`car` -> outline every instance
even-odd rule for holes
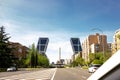
[[[102,65],[98,64],[91,64],[89,68],[88,67],[88,71],[91,73],[93,73]]]
[[[16,67],[10,67],[6,69],[8,70],[6,71],[16,71]]]

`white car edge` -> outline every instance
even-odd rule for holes
[[[102,65],[98,64],[92,64],[88,69],[88,71],[91,73],[93,73]]]
[[[16,68],[14,67],[11,67],[7,68],[7,71],[16,71]]]

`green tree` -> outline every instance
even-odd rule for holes
[[[37,56],[38,54],[37,49],[36,49],[34,44],[32,44],[32,46],[29,50],[27,58],[25,63],[26,65],[30,65],[32,67],[37,67]]]
[[[93,60],[92,64],[103,64],[103,61],[101,60],[96,59],[94,60]]]
[[[13,57],[12,52],[12,48],[10,48],[10,44],[9,41],[10,37],[8,37],[8,35],[5,31],[5,29],[3,25],[1,28],[0,26],[0,67],[2,68],[6,68],[12,65],[13,63]]]
[[[84,59],[79,56],[77,56],[76,61],[78,65],[83,66],[85,63]]]
[[[99,53],[90,53],[89,55],[90,63],[95,64],[103,64],[103,60],[104,62],[103,58],[104,60],[103,55],[100,51]]]
[[[104,54],[103,61],[104,62],[110,58],[112,54],[109,52],[107,52]]]
[[[90,63],[95,64],[102,64],[107,60],[110,58],[111,54],[108,52],[107,52],[103,54],[102,52],[97,52],[99,53],[90,53],[89,55],[89,59]]]
[[[78,64],[75,59],[72,63],[73,68],[74,67],[79,65]]]
[[[49,60],[46,56],[39,54],[38,55],[38,66],[45,67],[49,67]]]
[[[89,55],[89,62],[92,63],[95,58],[95,54],[91,53]]]
[[[75,57],[77,58],[72,62],[72,65],[73,67],[77,66],[81,66],[85,65],[85,63],[84,59],[79,56]]]
[[[49,65],[49,59],[45,56],[38,53],[37,49],[36,49],[34,44],[32,44],[32,46],[29,51],[25,64],[28,66],[30,65],[32,68],[35,67],[39,66],[42,67],[48,67]]]

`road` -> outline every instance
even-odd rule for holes
[[[36,69],[26,68],[21,68],[17,71],[9,72],[0,72],[0,78],[3,77],[11,76],[14,75],[26,73],[34,72],[40,70],[44,70],[44,68],[39,68],[41,69],[37,68]]]
[[[87,80],[87,79],[91,74],[87,72],[89,71],[85,70],[84,70],[80,68],[60,68],[58,69],[57,70],[57,71],[55,75],[54,80]]]
[[[49,69],[46,69],[34,71],[23,71],[9,72],[4,72],[0,73],[0,80],[86,80],[91,74],[86,71],[88,70],[84,70],[79,68],[53,68]]]
[[[51,80],[51,79],[53,75],[57,69],[58,68],[54,68],[52,69],[47,69],[35,71],[33,71],[25,73],[16,74],[8,76],[2,77],[1,76],[0,80]],[[10,72],[8,73],[12,73],[14,72]]]

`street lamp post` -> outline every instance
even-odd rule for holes
[[[102,43],[103,41],[102,45],[103,53],[103,58],[104,56],[104,40],[103,39],[105,38],[101,37],[102,42],[101,40]],[[95,30],[93,31],[97,30],[101,32],[103,36],[103,31],[101,29],[97,28],[93,28],[92,30]]]

